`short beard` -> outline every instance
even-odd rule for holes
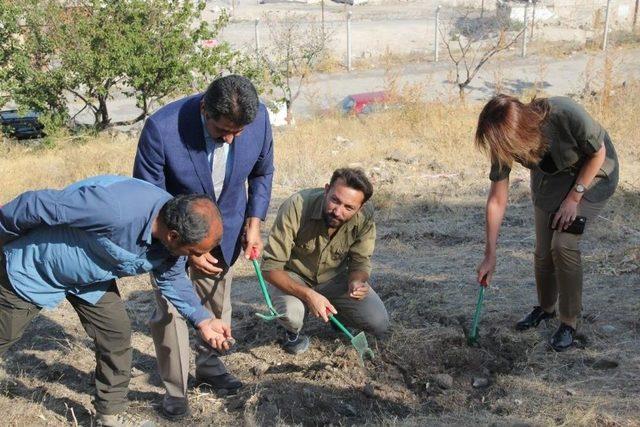
[[[332,219],[333,220],[335,220],[337,219],[326,212],[323,212],[322,215],[323,220],[327,228],[337,228],[341,226],[343,222],[339,222],[339,224],[335,226],[331,224]]]

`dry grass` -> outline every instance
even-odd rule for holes
[[[640,82],[630,82],[623,88],[604,84],[605,92],[582,100],[587,109],[611,132],[623,169],[619,190],[603,214],[617,225],[601,222],[587,241],[584,333],[586,348],[560,355],[547,351],[543,343],[552,326],[521,335],[510,330],[513,322],[533,301],[530,254],[533,244],[527,172],[521,168],[514,169],[509,210],[501,239],[499,271],[488,293],[479,348],[466,347],[464,334],[474,302],[473,270],[482,252],[483,205],[487,187],[488,161],[473,148],[472,139],[480,103],[461,104],[455,97],[446,102],[422,104],[410,96],[417,88],[395,88],[398,97],[409,101],[408,107],[362,117],[325,116],[276,132],[276,176],[268,227],[281,200],[299,188],[324,185],[334,168],[351,164],[363,166],[375,181],[378,230],[374,285],[390,311],[394,327],[387,341],[372,341],[377,358],[366,370],[358,369],[354,355],[342,340],[314,321],[304,329],[313,336],[311,350],[302,357],[291,358],[274,345],[274,327],[257,321],[252,313],[261,308],[249,265],[239,261],[234,284],[234,330],[240,346],[226,361],[248,386],[237,396],[223,399],[209,393],[191,392],[192,424],[257,425],[321,424],[326,423],[384,425],[482,424],[585,425],[639,425],[638,309],[637,284],[640,211],[640,132],[636,105],[640,95]],[[66,424],[75,416],[86,426],[93,354],[68,303],[59,309],[38,318],[25,340],[6,357],[6,379],[0,384],[0,406],[9,424]],[[61,140],[52,149],[35,149],[7,143],[0,148],[0,168],[3,172],[0,205],[23,190],[44,187],[60,187],[79,178],[102,173],[130,174],[137,141],[128,137],[107,135],[81,141]],[[147,373],[132,380],[132,411],[138,419],[160,420],[149,404],[158,401],[162,389],[154,372],[153,347],[145,323],[153,308],[153,298],[145,277],[123,280],[121,288],[134,323],[135,367]],[[474,376],[488,376],[492,384],[483,390],[471,387]],[[600,370],[598,360],[617,360],[619,368]],[[449,388],[438,385],[437,375],[449,374],[453,382]],[[365,397],[361,391],[367,382],[374,388],[375,397]],[[261,377],[250,368],[263,363],[269,368]],[[613,336],[603,332],[602,326],[613,326],[619,333]],[[604,71],[605,79],[616,70]]]

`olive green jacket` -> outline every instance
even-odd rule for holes
[[[283,270],[292,271],[300,276],[311,286],[325,283],[339,275],[354,271],[371,272],[371,257],[375,247],[376,229],[373,217],[373,208],[368,202],[348,221],[341,226],[330,239],[328,229],[322,217],[324,194],[324,188],[302,190],[289,198],[280,207],[263,253],[262,271]]]
[[[583,197],[590,202],[600,202],[610,197],[616,189],[619,177],[619,166],[616,151],[606,130],[588,114],[583,107],[568,97],[552,97],[548,99],[551,111],[542,126],[542,131],[549,144],[549,150],[538,165],[523,165],[531,170],[531,186],[532,198],[535,206],[549,212],[556,211],[566,196],[574,187],[579,172],[586,160],[600,149],[604,143],[606,150],[605,161]],[[495,163],[491,166],[490,177],[491,181],[501,181],[509,176],[510,168],[505,166],[501,168]]]

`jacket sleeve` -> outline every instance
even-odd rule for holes
[[[268,114],[265,110],[264,139],[262,149],[258,159],[248,177],[248,202],[245,217],[256,217],[265,220],[270,202],[274,169],[273,160],[273,136]]]
[[[0,210],[0,242],[5,243],[24,235],[31,230],[43,226],[52,226],[65,225],[101,234],[107,233],[115,227],[120,221],[120,206],[108,189],[98,186],[83,186],[58,190],[42,190],[25,192],[4,206]]]
[[[156,284],[162,295],[173,304],[177,311],[194,326],[205,320],[214,317],[201,303],[195,292],[191,281],[188,277],[185,269],[186,265],[186,257],[180,257],[178,258],[170,259],[152,272]]]
[[[161,134],[155,123],[152,119],[148,119],[141,133],[136,154],[133,171],[133,177],[146,181],[166,190],[165,177],[164,170],[165,162],[163,142]]]
[[[280,207],[266,243],[263,253],[262,271],[266,271],[283,270],[285,266],[291,257],[292,251],[295,245],[295,238],[300,227],[302,207],[303,202],[298,195],[294,195],[285,201]]]

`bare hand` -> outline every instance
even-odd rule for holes
[[[494,274],[496,265],[496,255],[485,255],[485,257],[476,270],[477,272],[477,279],[478,283],[483,284],[483,279],[486,284],[488,284],[491,282],[493,274]]]
[[[192,255],[188,257],[188,262],[190,266],[201,272],[205,274],[211,275],[215,275],[220,273],[224,270],[218,266],[218,260],[214,256],[209,253],[206,253],[200,256],[194,256]]]
[[[349,297],[356,300],[361,300],[365,298],[368,294],[371,288],[367,282],[358,281],[354,281],[349,284]]]
[[[327,298],[311,289],[307,297],[307,304],[311,313],[315,316],[322,319],[325,323],[329,321],[328,312],[332,313],[333,315],[338,314],[336,310]]]
[[[570,197],[566,197],[562,203],[557,213],[555,214],[552,226],[553,229],[557,229],[566,230],[573,222],[577,216],[577,212],[578,202],[574,200]]]
[[[243,238],[243,245],[244,255],[246,259],[252,259],[259,258],[262,252],[264,245],[261,237],[260,230],[260,221],[252,221],[247,224]],[[254,253],[255,257],[252,256]]]
[[[203,341],[205,342],[213,348],[219,351],[225,351],[229,349],[234,340],[231,334],[231,327],[220,319],[211,318],[201,322],[197,326],[198,331]]]

